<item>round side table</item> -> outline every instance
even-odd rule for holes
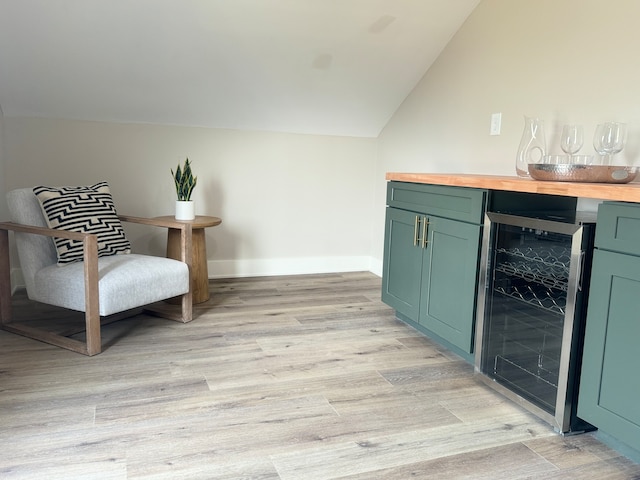
[[[162,216],[158,219],[177,221],[181,223],[190,223],[192,226],[192,263],[191,267],[193,302],[194,304],[209,301],[208,273],[205,234],[205,228],[217,226],[223,221],[220,218],[211,216],[198,216],[193,220],[189,221],[179,220],[175,220],[175,216]],[[180,259],[180,229],[168,228],[167,241],[167,258]]]

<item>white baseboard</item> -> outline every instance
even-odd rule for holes
[[[362,256],[355,257],[314,257],[246,260],[225,260],[219,261],[213,260],[208,262],[208,272],[209,278],[227,278],[261,276],[292,275],[362,271],[369,271],[381,277],[381,262],[377,261],[370,257]]]
[[[208,261],[208,272],[209,278],[227,278],[263,276],[310,274],[369,271],[378,276],[382,277],[382,261],[367,256],[358,256],[356,257],[318,257],[257,260],[240,260]],[[24,288],[25,284],[20,268],[14,268],[11,272],[11,281],[13,293],[18,288]]]
[[[371,258],[369,271],[370,271],[379,277],[382,277],[383,266],[383,262],[379,259]]]

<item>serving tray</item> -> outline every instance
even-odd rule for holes
[[[598,183],[629,183],[635,179],[639,171],[639,167],[598,165],[551,164],[528,164],[528,170],[530,175],[534,180],[550,181],[573,182]]]

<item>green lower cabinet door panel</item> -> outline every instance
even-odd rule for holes
[[[422,288],[419,323],[467,353],[473,353],[473,344],[480,238],[481,226],[435,217],[429,217],[426,265],[423,269]]]
[[[586,330],[578,409],[578,415],[613,437],[640,451],[640,356],[638,352],[640,344],[640,258],[596,249],[594,256]]]
[[[387,208],[385,234],[385,248],[383,266],[383,277],[382,300],[397,311],[417,322],[418,316],[423,256],[425,250],[419,245],[414,245],[416,236],[421,232],[416,231],[416,217],[422,218],[422,216],[415,213],[393,208]]]

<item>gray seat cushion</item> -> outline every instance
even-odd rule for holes
[[[161,300],[187,293],[189,285],[189,273],[187,264],[172,259],[134,254],[99,257],[99,291],[100,315],[104,316],[145,305]],[[83,262],[79,262],[61,267],[55,264],[39,270],[35,276],[35,291],[32,299],[46,303],[80,311],[85,311]]]

